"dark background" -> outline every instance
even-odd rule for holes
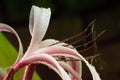
[[[33,4],[37,6],[44,7],[50,7],[52,11],[52,14],[50,23],[48,31],[45,37],[46,38],[54,38],[60,40],[72,36],[72,35],[80,33],[87,25],[95,19],[96,19],[95,26],[95,30],[99,33],[104,30],[106,30],[106,31],[102,36],[97,39],[97,43],[100,50],[102,52],[101,59],[100,63],[95,66],[98,66],[97,69],[101,76],[102,80],[116,80],[120,79],[120,61],[120,35],[120,5],[119,0],[1,0],[0,5],[0,23],[5,23],[12,26],[19,34],[22,40],[24,47],[25,51],[30,41],[30,36],[28,28],[29,22],[29,14],[31,7]],[[40,70],[44,73],[43,77],[44,79],[42,80],[45,80],[49,78],[49,80],[52,80],[52,77],[54,77],[53,73],[52,73],[49,75],[46,74],[43,68]],[[8,37],[15,47],[18,49],[18,44],[13,35],[8,36]],[[84,79],[82,80],[92,80],[85,77],[87,77],[88,76],[84,75]],[[103,67],[102,68],[102,69],[99,68]],[[46,70],[49,71],[49,70],[50,69]]]

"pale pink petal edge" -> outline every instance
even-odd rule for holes
[[[0,31],[4,31],[13,33],[17,38],[19,43],[19,51],[18,56],[14,64],[15,64],[20,60],[23,55],[23,48],[20,38],[17,33],[13,28],[8,25],[1,23],[0,24]]]

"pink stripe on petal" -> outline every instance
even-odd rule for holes
[[[14,64],[18,62],[20,60],[23,55],[23,49],[22,44],[20,38],[17,33],[13,28],[8,25],[1,23],[0,24],[0,31],[4,31],[13,33],[17,38],[19,43],[19,52],[16,62]]]
[[[27,66],[26,65],[23,75],[22,80],[32,80],[32,79],[36,65],[37,64],[31,64]]]
[[[70,61],[69,64],[76,73],[79,74],[80,78],[82,75],[82,62],[80,61]],[[76,80],[74,76],[71,75],[71,79],[74,80]]]
[[[70,54],[73,58],[76,58],[80,60],[85,62],[85,63],[89,69],[92,75],[93,79],[94,80],[101,80],[96,70],[93,66],[89,64],[87,60],[75,50],[65,47],[59,46],[50,46],[52,47],[48,47],[41,49],[40,49],[36,52],[43,53],[41,52],[46,53],[52,55],[59,55],[60,54],[61,55],[62,53],[62,56],[68,56],[69,58]]]
[[[71,80],[82,80],[80,75],[71,67],[66,63],[64,62],[59,62],[59,63],[65,70],[71,74],[72,78]]]
[[[27,65],[35,63],[40,63],[46,65],[51,68],[58,73],[60,77],[64,80],[70,80],[69,76],[68,75],[58,63],[53,57],[47,54],[40,53],[42,54],[35,54],[26,58],[23,59],[13,67],[15,72],[19,70],[21,68]]]
[[[82,76],[82,62],[80,61],[70,61],[70,64],[73,69],[81,76]]]
[[[70,57],[81,60],[79,56],[79,52],[78,54],[77,51],[66,47],[60,46],[49,46],[51,47],[46,47],[38,50],[34,52],[36,53],[34,54],[39,53],[46,53],[53,56],[63,56]],[[32,55],[31,52],[30,55]],[[28,54],[28,56],[29,56],[29,55]]]

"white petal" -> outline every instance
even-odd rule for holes
[[[42,40],[47,30],[50,19],[51,13],[50,8],[45,9],[47,8],[40,8],[36,6],[32,6],[31,12],[30,15],[30,20],[29,27],[32,38],[31,41],[29,48],[31,49],[32,48],[38,43]]]
[[[40,41],[42,42],[38,45],[38,49],[47,47],[55,43],[60,42],[57,40],[51,39],[47,39],[43,41]]]
[[[23,55],[23,49],[22,44],[20,38],[17,33],[13,28],[8,25],[1,23],[0,24],[0,31],[4,31],[13,33],[17,38],[19,43],[19,53],[17,59],[15,63],[16,63],[20,60]]]
[[[69,45],[67,44],[63,42],[59,42],[58,40],[52,39],[47,39],[42,41],[37,45],[36,50],[38,50],[42,48],[49,47],[53,45],[60,46]],[[70,45],[67,47],[74,47]]]

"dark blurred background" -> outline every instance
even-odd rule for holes
[[[116,80],[120,79],[120,53],[120,6],[119,0],[1,0],[0,5],[0,23],[5,23],[12,26],[19,34],[22,40],[24,47],[25,51],[30,41],[30,36],[28,28],[29,22],[29,15],[32,4],[40,7],[50,7],[52,11],[52,14],[50,23],[48,31],[45,37],[46,38],[54,38],[60,40],[71,36],[79,33],[91,22],[95,19],[96,19],[95,24],[95,29],[97,33],[97,34],[104,30],[106,30],[106,31],[102,36],[97,39],[97,43],[100,50],[102,54],[101,57],[101,61],[95,66],[98,66],[97,69],[101,76],[102,80]],[[41,72],[42,70],[43,75],[41,74],[43,78],[43,80],[47,80],[49,77],[49,80],[52,80],[53,75],[53,72],[49,75],[46,74],[49,72],[49,69],[45,73],[46,68],[40,68]],[[18,44],[13,35],[8,36],[8,37],[15,47],[18,49]],[[84,75],[84,79],[82,80],[91,80],[88,76]]]

